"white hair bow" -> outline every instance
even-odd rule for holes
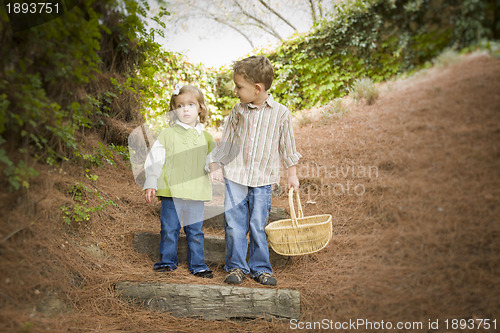
[[[179,94],[180,92],[180,90],[183,86],[183,84],[179,83],[175,85],[175,88],[173,92],[173,96],[174,94],[175,96]]]

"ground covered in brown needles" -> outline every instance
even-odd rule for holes
[[[333,214],[334,237],[326,249],[316,254],[293,258],[288,265],[275,271],[280,288],[292,288],[301,291],[301,318],[298,322],[257,320],[247,321],[207,321],[174,317],[135,308],[114,296],[113,283],[124,280],[222,284],[225,273],[220,267],[214,267],[215,277],[210,282],[189,276],[186,265],[167,277],[153,272],[150,258],[133,251],[132,234],[143,231],[159,232],[158,204],[147,206],[126,162],[93,168],[90,173],[99,177],[96,181],[84,177],[85,171],[67,163],[57,168],[39,166],[41,173],[27,194],[15,196],[5,191],[1,194],[0,255],[0,332],[136,332],[249,331],[284,331],[296,328],[331,328],[337,331],[383,331],[401,321],[407,325],[401,332],[429,331],[429,320],[440,325],[436,331],[460,331],[459,326],[452,327],[454,319],[465,319],[477,326],[482,319],[496,320],[497,330],[500,323],[500,61],[481,54],[473,54],[446,68],[426,70],[408,79],[389,82],[380,87],[381,94],[374,104],[345,102],[348,112],[343,116],[313,120],[302,127],[296,126],[297,146],[303,156],[298,172],[301,183],[301,197],[305,215]],[[60,207],[74,202],[67,189],[80,183],[88,188],[82,192],[91,205],[112,201],[104,210],[92,213],[90,220],[70,227],[65,225]],[[373,327],[344,325],[359,319],[369,321]],[[283,195],[274,200],[274,206],[287,207],[287,197]],[[257,283],[247,279],[242,286],[259,287]]]

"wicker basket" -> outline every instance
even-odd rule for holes
[[[291,219],[279,220],[268,224],[265,228],[268,237],[268,241],[273,250],[278,254],[290,256],[310,254],[321,250],[326,247],[332,237],[332,216],[328,214],[304,217],[298,192],[296,197],[298,212],[298,216],[296,217],[293,200],[293,187],[291,187],[289,193],[289,202]]]

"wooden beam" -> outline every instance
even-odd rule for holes
[[[154,311],[164,311],[178,317],[191,317],[209,320],[220,320],[236,318],[266,318],[297,319],[300,315],[300,294],[297,290],[266,288],[252,288],[222,285],[173,284],[161,283],[118,282],[115,286],[115,291],[118,296]]]

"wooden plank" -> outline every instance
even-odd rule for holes
[[[210,320],[219,320],[237,318],[268,318],[297,319],[300,315],[300,292],[289,289],[254,288],[220,285],[178,284],[156,283],[120,282],[115,285],[116,294],[120,297],[151,310],[169,312],[176,317],[192,317]]]
[[[140,253],[147,254],[153,262],[157,262],[160,258],[159,253],[160,233],[151,233],[143,232],[134,234],[133,244],[134,248]],[[205,235],[205,240],[204,244],[205,252],[205,259],[208,263],[212,263],[218,265],[224,265],[225,261],[225,241],[223,236],[217,236]],[[290,257],[277,254],[272,248],[269,248],[270,254],[270,260],[273,267],[282,267],[287,263]],[[187,258],[187,244],[185,234],[181,234],[179,237],[178,248],[178,257],[180,262],[186,262]]]

